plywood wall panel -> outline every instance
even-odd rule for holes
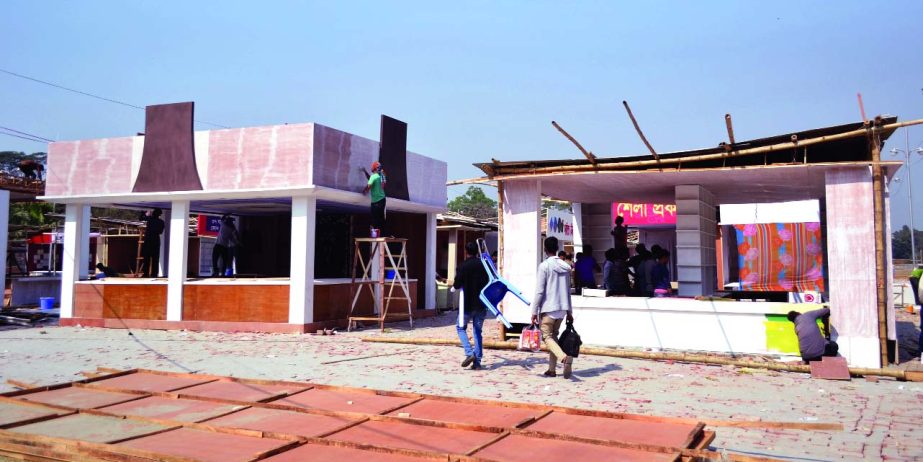
[[[208,146],[208,168],[206,190],[226,190],[300,187],[309,186],[311,182],[311,156],[314,133],[313,124],[295,124],[220,130],[211,131]]]
[[[126,193],[131,191],[131,170],[133,137],[125,137],[78,141],[70,141],[50,143],[47,164],[46,195],[111,194]]]

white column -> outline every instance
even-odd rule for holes
[[[81,247],[81,235],[85,232],[82,228],[85,221],[83,216],[87,209],[83,204],[67,204],[65,212],[64,237],[62,263],[62,275],[60,305],[60,318],[72,318],[74,311],[74,289],[80,273],[81,254],[89,250]]]
[[[436,258],[437,236],[437,218],[435,213],[427,213],[426,243],[426,252],[425,275],[422,282],[425,283],[425,292],[424,309],[436,309]]]
[[[308,324],[313,322],[315,241],[316,221],[316,198],[312,196],[292,197],[292,215],[290,273],[290,285],[289,324]]]
[[[90,246],[90,230],[91,206],[84,206],[82,217],[80,239],[79,247],[83,250],[80,252],[79,271],[79,275],[78,279],[89,279],[89,258],[90,254],[89,250]]]
[[[709,191],[698,185],[676,185],[675,190],[677,220],[676,225],[676,252],[678,291],[679,296],[712,295],[717,288],[716,255],[715,246],[717,229],[716,222],[715,198]]]
[[[581,203],[572,203],[571,205],[574,216],[573,248],[573,253],[582,252],[583,242],[583,233],[582,229],[583,220],[582,207]]]
[[[0,265],[0,281],[6,281],[6,269],[8,237],[9,221],[9,201],[10,195],[8,190],[0,190],[0,261],[5,262]]]
[[[529,301],[534,295],[538,264],[543,258],[542,246],[540,242],[541,232],[540,226],[541,212],[540,183],[534,180],[505,180],[503,192],[503,235],[499,237],[503,240],[503,276],[517,288],[523,292]],[[528,323],[531,317],[531,310],[516,297],[507,297],[504,301],[504,314],[509,321],[515,323]]]
[[[10,225],[10,192],[4,189],[0,189],[0,256],[3,260],[4,264],[0,265],[0,281],[6,281],[6,247]]]
[[[167,301],[166,321],[182,321],[183,293],[187,273],[188,235],[189,209],[190,205],[188,200],[172,201],[169,223],[169,251]]]

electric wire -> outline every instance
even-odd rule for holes
[[[13,76],[49,86],[63,90],[68,91],[100,100],[128,107],[136,109],[145,110],[144,107],[122,101],[117,100],[82,91],[39,79],[0,68],[0,72]],[[220,128],[231,128],[226,126],[202,120],[194,119],[195,122]]]
[[[17,134],[26,136],[30,137],[46,142],[54,142],[54,140],[33,134],[13,129],[8,127],[0,126],[0,129],[16,133]]]
[[[1,131],[0,130],[0,135],[4,135],[30,141],[37,142],[35,143],[47,144],[47,142],[32,138],[18,135]]]

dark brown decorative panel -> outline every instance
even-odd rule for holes
[[[386,195],[398,199],[409,200],[407,176],[407,157],[406,153],[407,139],[407,123],[382,115],[381,121],[379,161],[385,170],[387,180]]]
[[[133,187],[133,192],[151,192],[203,190],[195,162],[193,127],[194,102],[180,103],[146,106],[145,142],[138,176]]]

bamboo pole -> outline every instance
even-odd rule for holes
[[[729,139],[729,144],[726,149],[729,151],[733,150],[736,143],[735,140],[731,115],[728,112],[725,116],[725,121]]]
[[[880,163],[880,142],[877,134],[872,128],[880,125],[880,116],[874,120],[874,125],[867,130],[872,155],[873,207],[873,218],[875,238],[875,265],[876,293],[878,313],[878,322],[881,366],[885,367],[889,363],[887,351],[887,300],[885,267],[886,265],[885,258],[883,222],[883,190],[882,171]]]
[[[493,166],[494,172],[500,172],[489,179],[506,179],[516,174],[567,173],[598,171],[624,170],[633,168],[657,166],[663,164],[674,164],[710,160],[775,152],[822,143],[864,136],[868,133],[865,128],[855,130],[836,134],[801,140],[796,143],[791,141],[753,148],[739,150],[734,153],[721,152],[717,153],[686,156],[677,158],[665,158],[658,160],[644,160],[627,162],[607,163],[602,163],[595,165],[568,165],[541,167],[536,166],[514,167]],[[909,121],[899,122],[872,128],[877,132],[893,130],[904,127],[923,124],[923,118]]]
[[[567,132],[558,124],[554,121],[551,121],[552,125],[569,140],[575,145],[588,160],[592,165],[597,165],[597,160],[596,156],[589,152],[573,137]]]
[[[789,372],[810,373],[809,365],[771,362],[764,363],[751,361],[723,358],[682,352],[655,352],[624,350],[585,346],[580,348],[580,353],[586,355],[634,359],[659,360],[670,360],[678,362],[722,365]],[[444,346],[460,346],[460,341],[456,339],[382,337],[365,337],[360,340],[364,342],[421,345]],[[900,380],[907,380],[903,370],[898,370],[849,367],[850,374],[856,376],[873,376],[890,377]],[[517,350],[517,344],[507,342],[483,341],[482,348],[502,350]]]
[[[632,122],[634,127],[642,140],[651,153],[658,165],[660,162],[660,158],[646,138],[639,126],[627,102],[628,101],[623,100],[623,104]]]

